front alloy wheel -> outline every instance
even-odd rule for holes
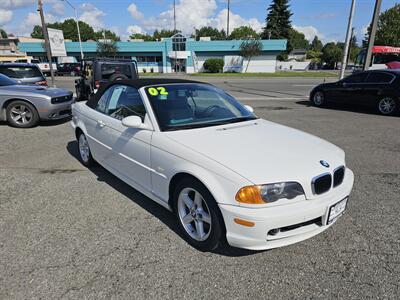
[[[325,104],[325,100],[324,93],[321,91],[317,91],[313,94],[312,99],[312,103],[316,106],[320,107],[324,105]]]
[[[381,114],[386,115],[391,115],[396,111],[397,107],[395,99],[394,99],[390,97],[385,97],[378,101],[378,110]]]
[[[6,115],[7,113],[7,120],[9,124],[15,127],[25,128],[34,127],[39,121],[39,116],[35,108],[29,103],[22,101],[15,101],[7,106]]]
[[[212,228],[212,224],[209,209],[205,201],[202,196],[199,192],[192,188],[184,188],[180,193],[178,199],[178,212],[181,223],[186,232],[189,236],[197,241],[202,241],[206,240],[209,236]]]
[[[219,247],[223,242],[225,229],[222,215],[214,198],[205,186],[200,182],[194,178],[189,177],[182,180],[178,183],[174,191],[173,198],[173,207],[178,219],[179,226],[187,241],[195,247],[203,251],[212,251]]]
[[[87,139],[85,135],[86,134],[80,133],[78,139],[79,157],[81,161],[85,166],[89,167],[93,165],[94,163],[94,161],[92,157]]]

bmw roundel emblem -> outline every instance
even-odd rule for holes
[[[329,163],[324,160],[320,160],[320,164],[325,167],[328,168],[329,168],[330,164],[329,166]]]

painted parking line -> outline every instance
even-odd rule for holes
[[[313,87],[317,85],[315,84],[294,84],[291,86],[298,87]]]

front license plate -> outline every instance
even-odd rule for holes
[[[329,208],[329,212],[327,221],[327,225],[328,225],[334,222],[339,217],[343,214],[345,210],[347,205],[348,197],[347,197],[333,205]]]

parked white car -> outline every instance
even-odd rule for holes
[[[224,91],[212,85],[191,81],[172,79],[137,79],[126,81],[118,81],[105,86],[87,102],[74,103],[72,124],[78,141],[80,158],[84,165],[90,166],[96,161],[112,173],[145,195],[175,213],[180,227],[188,241],[194,246],[204,250],[214,250],[225,240],[232,246],[257,250],[279,247],[307,239],[329,228],[344,212],[353,184],[353,172],[345,166],[345,153],[336,146],[309,134],[258,118],[249,107],[242,105]]]

